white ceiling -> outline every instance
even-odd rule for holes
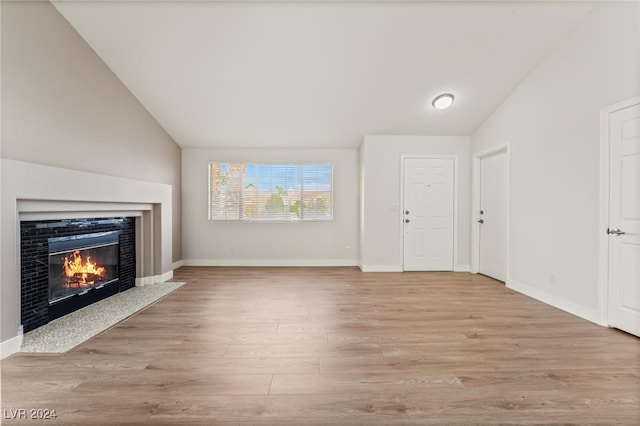
[[[181,147],[282,147],[313,148],[358,147],[364,134],[470,135],[563,37],[597,5],[592,2],[270,2],[160,1],[142,2],[55,1],[56,7]],[[442,92],[452,92],[457,100],[451,109],[438,112],[429,106],[432,97]]]

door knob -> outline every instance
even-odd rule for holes
[[[482,224],[485,222],[483,221],[485,220],[481,219],[477,221],[478,223]]]
[[[611,235],[615,235],[617,236],[626,234],[625,233],[625,232],[617,228],[613,229],[607,229],[607,234]]]
[[[408,215],[409,213],[408,209],[407,211],[406,209],[405,214]]]
[[[405,223],[409,223],[411,221],[409,219],[405,219]]]

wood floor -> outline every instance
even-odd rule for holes
[[[463,273],[363,273],[355,268],[207,268],[183,267],[176,271],[175,280],[189,283],[159,302],[64,355],[15,355],[1,362],[3,424],[105,425],[110,424],[359,424],[479,425],[510,424],[640,425],[640,339],[612,329],[603,328],[506,289],[502,284],[482,276]],[[56,421],[5,419],[19,409],[56,409]]]

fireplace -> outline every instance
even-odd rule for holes
[[[53,304],[75,296],[81,296],[92,290],[101,288],[119,280],[118,270],[119,266],[119,231],[112,231],[103,233],[85,234],[48,239],[49,263],[49,305]]]
[[[135,286],[136,272],[136,217],[115,217],[108,218],[48,220],[20,222],[21,232],[21,319],[25,332],[32,330],[62,316]]]

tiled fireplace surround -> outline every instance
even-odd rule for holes
[[[133,217],[111,217],[105,218],[70,219],[39,221],[21,221],[20,227],[21,301],[21,322],[25,333],[41,326],[58,317],[135,286],[136,270],[135,266],[136,256],[135,231],[137,219]],[[117,232],[119,265],[117,275],[118,281],[102,287],[50,304],[49,297],[50,278],[49,267],[49,238],[75,237],[86,234]]]
[[[1,167],[2,177],[1,183],[2,218],[0,224],[1,238],[0,299],[2,313],[1,334],[1,352],[4,357],[19,350],[23,331],[21,304],[20,224],[24,221],[58,221],[77,219],[128,217],[135,221],[135,285],[139,286],[165,281],[173,276],[172,250],[171,186],[162,184],[51,167],[11,160],[2,159]]]

